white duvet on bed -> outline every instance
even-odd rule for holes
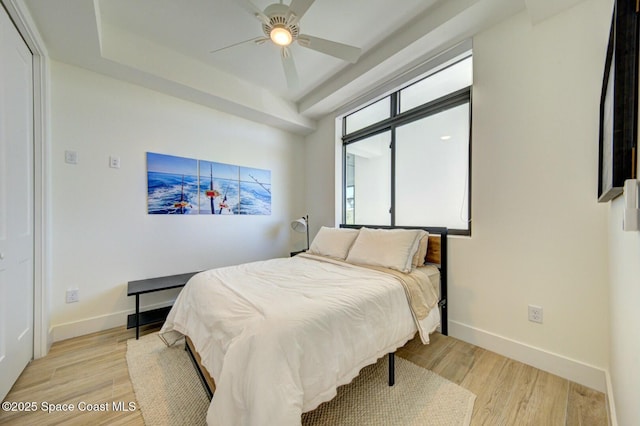
[[[216,390],[206,418],[209,425],[300,425],[302,414],[335,397],[337,387],[350,382],[362,368],[405,343],[417,331],[403,288],[395,277],[381,272],[351,265],[324,261],[320,258],[306,255],[251,263],[205,271],[194,276],[180,293],[160,333],[167,342],[175,341],[175,332],[190,336],[205,366],[215,380]],[[433,331],[439,322],[438,308],[432,310],[423,325]]]

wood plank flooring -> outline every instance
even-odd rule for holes
[[[454,338],[434,333],[431,337],[431,343],[425,346],[416,338],[397,351],[398,355],[434,372],[471,391],[477,396],[470,425],[567,425],[604,426],[609,425],[604,394],[575,383]]]
[[[434,333],[430,345],[423,346],[416,338],[397,351],[398,355],[434,372],[468,389],[477,395],[471,425],[574,425],[603,426],[608,425],[604,394],[450,337]],[[135,337],[135,332],[122,327],[55,343],[47,356],[34,361],[27,367],[5,399],[11,402],[37,402],[38,412],[7,412],[0,409],[0,425],[144,425],[130,380],[126,360],[126,340]],[[43,402],[55,404],[73,404],[76,408],[80,402],[107,405],[110,411],[102,412],[82,411],[47,413],[40,410]],[[137,409],[130,411],[114,411],[113,402],[134,403]],[[158,328],[146,328],[141,334],[152,332]]]

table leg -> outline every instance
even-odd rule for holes
[[[139,338],[139,319],[140,321],[139,314],[140,314],[139,309],[139,294],[136,294],[136,340],[140,339]]]

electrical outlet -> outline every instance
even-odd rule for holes
[[[528,320],[532,322],[541,323],[543,323],[543,308],[539,306],[532,305],[528,305]]]
[[[79,300],[79,290],[77,289],[70,289],[66,291],[66,303],[71,303],[78,302]]]
[[[112,168],[120,169],[120,157],[110,156],[109,162],[109,166]]]

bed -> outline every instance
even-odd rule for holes
[[[160,337],[169,345],[186,335],[187,347],[196,362],[204,384],[214,396],[207,415],[208,425],[300,425],[302,414],[333,398],[338,387],[351,381],[362,368],[395,351],[418,333],[424,344],[439,325],[446,335],[446,228],[423,228],[345,227],[338,229],[322,227],[307,252],[290,258],[273,259],[205,271],[192,277],[180,294],[160,332]],[[393,377],[392,358],[390,354],[390,385]],[[389,252],[388,247],[400,248]]]

